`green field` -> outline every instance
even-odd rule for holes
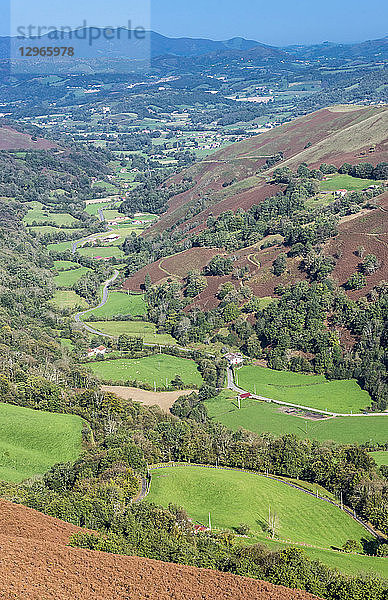
[[[156,326],[152,323],[140,321],[96,321],[89,323],[93,328],[104,333],[117,337],[122,334],[138,337],[142,337],[144,342],[150,344],[172,345],[176,345],[176,341],[170,334],[156,334]]]
[[[213,528],[232,529],[243,523],[249,524],[252,533],[264,537],[268,519],[269,509],[278,516],[277,538],[284,540],[315,545],[326,548],[340,547],[349,539],[359,540],[370,537],[366,530],[338,508],[284,484],[256,474],[194,466],[178,466],[151,470],[152,480],[150,493],[146,500],[164,506],[172,503],[184,507],[195,522],[207,524],[210,511]]]
[[[54,277],[54,282],[57,287],[62,288],[69,288],[73,286],[81,277],[91,270],[87,267],[80,267],[78,268],[65,271],[61,271],[58,275]]]
[[[163,354],[150,356],[139,359],[120,359],[99,361],[88,364],[94,373],[103,381],[112,381],[119,384],[135,380],[152,385],[156,382],[157,387],[166,387],[166,379],[169,386],[171,380],[179,374],[186,387],[200,387],[203,381],[195,362],[191,360]]]
[[[71,225],[77,221],[74,217],[67,213],[55,213],[49,212],[49,209],[39,202],[32,202],[27,205],[29,208],[28,212],[23,219],[24,224],[28,226],[35,221],[37,224],[49,221],[54,223],[59,226],[62,225]]]
[[[308,375],[283,371],[277,371],[258,366],[244,366],[236,372],[236,383],[243,389],[261,396],[272,399],[313,408],[319,410],[325,410],[343,414],[357,413],[370,406],[371,400],[368,393],[362,390],[355,380],[337,380],[329,381],[322,375]]]
[[[124,256],[124,252],[120,249],[114,246],[109,247],[107,246],[99,247],[93,246],[91,247],[78,248],[78,253],[83,256],[90,257],[100,257],[105,258],[116,257],[120,257],[120,258]]]
[[[0,403],[0,479],[18,482],[37,474],[43,474],[53,465],[60,462],[75,461],[81,451],[81,441],[82,419],[77,416],[56,414]]]
[[[75,291],[71,290],[57,290],[54,294],[52,302],[61,309],[73,309],[79,307],[82,309],[87,309],[88,305],[84,298],[80,297]]]
[[[46,225],[43,225],[39,226],[31,226],[29,230],[32,232],[42,235],[49,234],[55,234],[62,233],[71,234],[79,232],[79,235],[81,235],[81,230],[77,228],[72,228],[60,229],[62,228]]]
[[[252,431],[259,434],[269,432],[278,436],[290,433],[294,434],[301,438],[316,439],[321,441],[328,440],[333,440],[339,443],[357,443],[362,444],[371,442],[382,443],[387,442],[388,416],[343,417],[329,418],[315,421],[283,412],[282,408],[274,404],[251,400],[243,400],[239,411],[235,399],[236,394],[225,390],[216,398],[207,400],[205,404],[210,417],[235,431],[241,428]]]
[[[357,191],[362,190],[372,185],[376,185],[377,181],[373,180],[357,178],[345,174],[343,175],[336,175],[326,180],[321,182],[320,187],[322,191],[336,191],[340,189],[345,189],[349,191]]]
[[[61,242],[51,243],[47,245],[48,250],[56,252],[64,252],[67,250],[71,250],[73,242],[74,241],[63,241],[65,242]]]
[[[146,305],[144,299],[144,295],[140,294],[128,294],[121,292],[110,292],[107,303],[102,307],[95,310],[91,313],[95,316],[105,318],[110,318],[121,314],[121,315],[144,316],[146,313]]]
[[[54,265],[54,269],[59,272],[61,271],[65,271],[73,269],[79,268],[79,264],[75,262],[64,260],[55,260],[53,261]]]
[[[370,454],[374,459],[376,462],[378,466],[388,466],[388,451],[374,451],[376,452],[371,452]]]

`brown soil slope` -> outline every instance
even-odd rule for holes
[[[24,507],[0,500],[0,599],[6,600],[204,600],[313,600],[317,598],[304,592],[215,571],[187,567],[140,558],[128,557],[76,549],[66,547],[69,536],[78,528]]]
[[[186,192],[173,197],[170,201],[168,210],[157,223],[147,230],[147,235],[165,230],[182,218],[189,207],[195,207],[195,203],[201,198],[207,197],[209,205],[205,210],[190,219],[185,224],[203,224],[210,212],[217,215],[226,210],[235,210],[240,207],[245,209],[276,193],[275,186],[269,186],[266,182],[266,176],[269,172],[257,175],[258,168],[263,165],[268,157],[283,151],[284,159],[279,165],[295,168],[304,161],[313,168],[324,162],[339,166],[346,161],[355,164],[362,162],[377,163],[387,159],[388,149],[388,107],[334,106],[296,119],[291,122],[249,139],[222,149],[199,163],[187,169],[170,181],[180,182],[184,177],[191,176],[195,182],[195,186]],[[234,184],[223,187],[223,183],[229,183],[233,180]]]
[[[5,126],[0,127],[0,150],[45,150],[56,147],[57,145],[43,138],[32,139],[30,135],[19,132],[12,128]]]

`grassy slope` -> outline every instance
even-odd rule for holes
[[[176,345],[176,341],[170,334],[157,334],[155,325],[151,323],[139,321],[96,321],[89,323],[93,328],[109,335],[116,336],[116,337],[122,334],[138,337],[142,337],[145,343],[167,345]]]
[[[357,178],[345,174],[343,175],[338,175],[331,177],[326,180],[321,182],[320,187],[322,191],[335,191],[340,189],[355,190],[362,190],[371,185],[376,185],[377,182],[373,180]]]
[[[146,305],[144,299],[144,295],[130,295],[120,292],[110,292],[108,301],[104,306],[93,311],[92,315],[99,317],[108,318],[113,317],[119,314],[126,315],[130,314],[133,316],[144,316],[146,313]]]
[[[260,434],[266,432],[270,432],[276,435],[283,435],[291,432],[301,438],[317,439],[321,441],[328,440],[333,440],[340,443],[365,443],[371,441],[383,443],[387,440],[388,417],[380,416],[372,417],[339,417],[315,421],[284,413],[280,411],[277,405],[249,400],[243,400],[241,410],[237,409],[236,402],[231,392],[224,392],[219,396],[205,402],[210,417],[211,417],[233,430],[241,428]]]
[[[260,536],[262,532],[262,524],[268,523],[269,504],[272,511],[278,514],[279,521],[278,538],[326,547],[341,547],[347,539],[360,539],[368,536],[366,531],[340,509],[288,486],[255,474],[187,466],[180,466],[152,471],[152,483],[148,501],[167,506],[170,502],[184,507],[195,521],[207,523],[210,511],[213,527],[221,528],[234,528],[240,523],[246,523]]]
[[[54,294],[53,301],[51,301],[61,309],[65,309],[69,308],[72,309],[76,307],[87,308],[88,305],[84,298],[80,297],[75,291],[71,290],[57,290]]]
[[[90,271],[90,269],[86,267],[81,267],[65,271],[61,271],[58,275],[54,277],[54,282],[57,287],[64,287],[69,288],[73,286],[81,277]]]
[[[355,380],[328,381],[322,376],[314,376],[273,370],[257,366],[245,366],[237,371],[238,385],[242,388],[265,397],[277,400],[319,409],[342,413],[358,412],[370,405],[370,396],[360,388]]]
[[[153,385],[155,381],[158,387],[162,387],[166,385],[166,377],[169,384],[172,379],[179,374],[183,381],[188,387],[194,386],[201,386],[203,381],[195,362],[192,360],[161,354],[140,359],[121,359],[100,361],[92,363],[88,365],[98,377],[106,381],[113,381],[119,384],[128,381],[135,380]]]
[[[371,452],[370,454],[374,459],[376,462],[378,466],[388,466],[388,451],[374,451],[376,452]]]
[[[44,473],[54,464],[60,462],[74,461],[78,456],[81,450],[81,439],[82,421],[80,417],[72,415],[63,415],[29,409],[7,404],[0,403],[0,479],[12,481],[21,481],[36,474]]]

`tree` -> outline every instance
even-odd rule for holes
[[[275,275],[278,276],[282,275],[285,271],[287,266],[287,258],[285,253],[282,253],[274,260],[272,270]]]
[[[362,273],[355,273],[350,276],[345,285],[347,289],[352,290],[358,290],[363,288],[366,284],[366,279],[364,274]]]
[[[372,254],[368,254],[364,259],[362,264],[361,265],[361,271],[367,275],[370,275],[374,273],[379,269],[380,265],[380,264],[376,256]]]
[[[363,548],[360,542],[355,540],[348,539],[344,544],[342,547],[342,550],[347,553],[356,553],[360,554],[363,553]]]

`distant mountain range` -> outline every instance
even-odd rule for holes
[[[124,28],[113,30],[112,39],[108,40],[101,34],[98,39],[94,39],[92,44],[88,43],[90,28],[77,30],[77,40],[74,32],[61,34],[59,41],[53,40],[52,36],[46,35],[37,40],[21,40],[17,38],[0,37],[0,58],[8,58],[10,45],[13,49],[13,57],[18,56],[18,49],[21,44],[35,46],[72,45],[75,49],[75,56],[87,59],[109,60],[132,59],[139,61],[149,58],[177,58],[192,59],[196,62],[214,58],[245,58],[256,62],[272,60],[332,60],[361,59],[375,62],[388,60],[388,37],[354,44],[336,44],[328,42],[319,45],[305,46],[297,45],[280,48],[237,37],[223,41],[197,38],[169,38],[153,31],[146,32],[143,40],[128,40],[128,30]],[[95,33],[98,28],[93,28]]]

